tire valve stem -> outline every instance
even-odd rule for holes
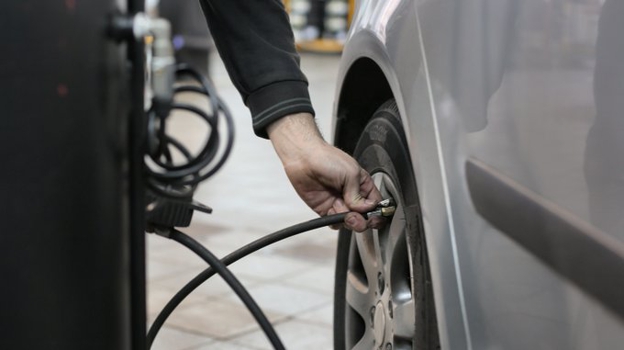
[[[379,202],[374,210],[366,213],[365,216],[367,219],[373,216],[377,216],[388,217],[393,216],[396,210],[396,206],[395,202],[392,198],[388,198]]]

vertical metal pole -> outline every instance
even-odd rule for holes
[[[132,313],[131,317],[132,339],[132,350],[146,350],[146,276],[145,227],[145,188],[143,166],[145,150],[145,139],[146,121],[144,111],[144,94],[145,78],[144,43],[134,41],[129,45],[128,58],[132,64],[131,83],[132,108],[129,125],[130,165],[130,227],[131,271],[130,276]],[[134,14],[145,11],[144,0],[128,0],[128,14]]]

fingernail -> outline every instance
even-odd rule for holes
[[[377,202],[371,199],[366,199],[364,203],[367,205],[376,205]]]

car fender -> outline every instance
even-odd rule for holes
[[[421,60],[420,41],[418,35],[408,38],[397,34],[407,26],[417,26],[416,13],[411,2],[397,2],[396,13],[384,18],[374,18],[368,14],[371,6],[384,6],[380,2],[370,1],[356,16],[350,36],[344,51],[338,77],[338,86],[335,97],[333,126],[334,144],[348,151],[357,140],[355,134],[343,129],[352,125],[363,129],[370,115],[358,115],[346,112],[356,107],[347,104],[361,103],[356,96],[349,98],[348,83],[354,68],[364,60],[372,62],[380,70],[388,91],[380,93],[379,99],[388,96],[395,99],[400,113],[418,187],[432,276],[440,338],[442,348],[461,349],[471,349],[469,333],[461,286],[461,278],[449,206],[448,186],[444,181],[444,170],[438,141],[435,114],[432,109],[426,72]],[[410,59],[416,62],[412,65],[404,63]],[[406,11],[413,11],[412,17]]]

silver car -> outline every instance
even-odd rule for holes
[[[383,194],[396,200],[398,210],[383,230],[360,233],[341,232],[338,250],[335,304],[335,350],[348,349],[624,349],[624,0],[359,0],[341,64],[335,110],[334,144],[353,154],[372,175]]]

